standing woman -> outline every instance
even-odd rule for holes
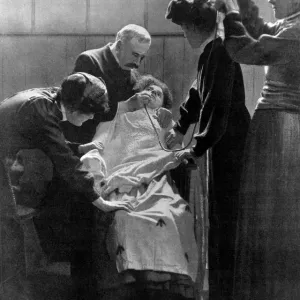
[[[239,7],[231,0],[222,0],[217,2],[218,7],[225,6],[226,16],[224,21],[227,50],[235,61],[247,64],[268,66],[264,86],[253,117],[246,146],[245,160],[245,168],[242,179],[240,207],[238,219],[237,257],[236,262],[234,300],[289,300],[300,299],[300,181],[300,43],[300,0],[270,0],[278,21],[274,24],[265,23],[258,15],[258,9],[251,0],[238,0]]]
[[[169,147],[181,142],[190,125],[199,121],[199,132],[195,136],[197,143],[192,149],[184,150],[177,153],[179,159],[194,158],[207,154],[209,166],[208,176],[209,186],[209,247],[208,251],[209,261],[209,300],[226,300],[231,298],[234,258],[234,250],[236,226],[236,211],[244,145],[250,119],[245,103],[245,97],[243,79],[240,65],[232,60],[227,53],[222,40],[217,33],[217,11],[210,5],[204,3],[204,1],[172,0],[169,5],[166,18],[181,26],[188,41],[192,48],[200,48],[204,49],[200,56],[198,64],[198,74],[196,84],[191,87],[187,101],[180,107],[180,118],[173,129],[167,134],[167,143]]]

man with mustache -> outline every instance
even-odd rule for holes
[[[106,113],[101,115],[95,114],[93,120],[89,120],[80,128],[74,126],[69,122],[63,122],[61,126],[64,132],[64,135],[69,142],[84,144],[91,142],[97,127],[100,122],[110,121],[115,117],[118,107],[118,102],[132,98],[132,102],[137,103],[132,97],[136,92],[132,89],[140,75],[137,70],[149,49],[151,42],[151,36],[145,28],[133,24],[129,24],[121,29],[117,34],[114,42],[108,44],[101,48],[89,50],[82,53],[77,57],[73,72],[85,72],[103,79],[107,89],[110,110]],[[97,245],[93,242],[93,238],[87,237],[87,234],[82,234],[84,242],[78,238],[76,249],[73,250],[73,255],[71,263],[72,276],[78,299],[91,299],[95,293],[97,294],[101,293],[97,287],[108,259],[105,244],[105,234],[111,220],[109,214],[102,216],[94,211],[88,212],[89,208],[85,205],[78,205],[77,212],[74,212],[73,220],[78,220],[78,225],[86,232],[90,232],[96,237]],[[91,258],[91,252],[96,251],[96,258]],[[98,225],[91,228],[94,221]],[[94,245],[92,250],[91,244]]]
[[[122,28],[117,34],[114,43],[110,43],[101,48],[97,49],[87,50],[79,55],[75,63],[74,72],[85,72],[104,79],[108,92],[110,110],[103,120],[101,116],[101,121],[109,121],[113,119],[117,110],[118,102],[126,100],[134,95],[133,87],[139,75],[137,70],[149,49],[151,44],[151,36],[145,28],[133,24],[129,24]],[[65,135],[68,140],[73,142],[84,143],[90,142],[100,121],[100,119],[96,114],[93,120],[87,122],[83,127],[79,129],[73,126],[69,123],[64,124]]]

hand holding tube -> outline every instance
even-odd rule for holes
[[[137,93],[131,97],[127,100],[119,103],[119,112],[121,113],[132,112],[138,110],[142,108],[151,100],[151,96],[148,92],[144,91]]]

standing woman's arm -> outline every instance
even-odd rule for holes
[[[242,22],[241,14],[239,12],[239,6],[235,4],[235,0],[216,0],[216,8],[220,10],[225,10],[226,16],[224,20],[225,38],[225,43],[227,50],[232,58],[236,61],[240,63],[254,65],[271,65],[286,64],[293,61],[298,61],[300,50],[300,39],[294,38],[300,35],[299,28],[290,28],[287,30],[282,30],[275,36],[265,33],[256,38],[250,36]],[[239,4],[242,6],[250,2],[248,0],[238,0]]]
[[[257,39],[252,38],[247,32],[242,22],[240,14],[237,12],[232,11],[227,14],[224,20],[225,36],[225,43],[227,50],[232,58],[236,61],[243,64],[258,65],[274,65],[285,64],[294,61],[298,61],[300,50],[300,40],[290,37],[288,30],[284,32],[280,35],[274,36],[263,34]]]
[[[260,17],[259,13],[259,9],[257,5],[252,1],[254,0],[237,0],[237,2],[239,9],[242,22],[245,27],[247,31],[254,39],[258,39],[262,34],[275,35],[276,30],[277,26],[276,24],[269,23],[264,21],[262,17]]]

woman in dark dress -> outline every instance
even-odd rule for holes
[[[170,147],[181,142],[190,125],[199,121],[199,132],[195,135],[196,145],[190,149],[177,153],[179,159],[200,157],[206,154],[208,159],[209,205],[209,247],[208,251],[209,261],[209,300],[231,299],[234,258],[234,250],[238,194],[244,146],[250,120],[249,114],[245,105],[245,98],[242,72],[239,64],[234,62],[229,56],[226,51],[219,33],[217,22],[217,12],[213,7],[200,1],[172,0],[169,5],[166,17],[181,26],[191,47],[204,49],[200,56],[198,64],[198,76],[196,81],[190,89],[188,99],[180,108],[180,117],[174,128],[170,131],[167,137],[167,142]]]
[[[238,62],[247,64],[268,66],[264,86],[253,117],[245,149],[245,168],[242,176],[240,206],[238,221],[237,255],[234,285],[234,300],[292,300],[300,299],[300,237],[299,233],[300,223],[300,149],[299,145],[300,131],[300,0],[270,0],[278,20],[275,24],[266,23],[260,18],[257,6],[251,0],[238,0],[239,7],[232,1],[226,1],[217,4],[225,4],[226,16],[224,20],[225,32],[225,45],[230,55]]]

